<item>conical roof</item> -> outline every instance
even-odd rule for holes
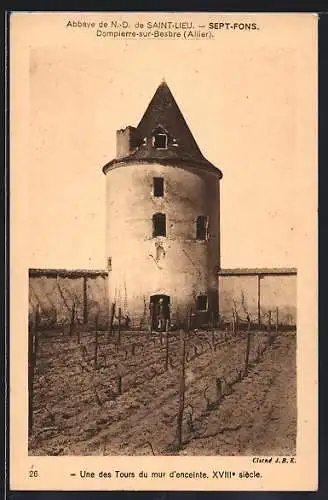
[[[181,151],[200,159],[204,159],[198,146],[167,84],[164,80],[158,87],[145,112],[137,128],[143,137],[151,136],[152,132],[159,126],[162,126],[176,141]]]
[[[157,161],[161,163],[167,163],[182,162],[203,168],[208,168],[215,172],[222,178],[222,172],[212,164],[203,156],[185,120],[181,111],[165,81],[162,81],[156,91],[138,125],[136,128],[130,127],[132,131],[134,144],[138,143],[139,136],[139,145],[133,147],[131,151],[125,156],[117,158],[108,163],[102,170],[106,173],[109,168],[119,163],[137,161]],[[156,149],[152,143],[152,139],[156,131],[162,131],[166,133],[169,139],[167,148],[162,148]]]

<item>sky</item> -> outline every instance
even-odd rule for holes
[[[165,78],[204,156],[223,171],[221,185],[221,266],[225,268],[236,267],[297,267],[300,251],[315,219],[316,164],[315,149],[315,58],[301,21],[276,23],[267,17],[263,22],[263,29],[256,33],[218,34],[214,40],[187,41],[145,40],[132,41],[99,39],[89,33],[64,31],[64,22],[48,26],[48,31],[54,35],[45,43],[41,33],[26,31],[26,40],[30,42],[28,68],[28,148],[26,197],[28,238],[26,245],[28,267],[105,269],[105,177],[101,170],[103,165],[116,156],[116,130],[129,125],[136,127],[161,80]]]

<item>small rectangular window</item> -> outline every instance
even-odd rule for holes
[[[153,180],[153,193],[155,197],[163,197],[164,195],[164,179],[161,177],[154,177]]]
[[[200,295],[197,297],[197,301],[196,308],[197,306],[197,311],[206,311],[207,309],[207,295]]]
[[[154,136],[153,140],[153,144],[154,148],[159,149],[167,149],[167,135],[164,133],[158,133]]]
[[[206,216],[199,216],[197,217],[196,226],[196,239],[199,240],[207,240],[208,238],[208,217]]]
[[[165,214],[161,213],[157,213],[153,215],[153,237],[160,236],[166,236],[166,218]]]

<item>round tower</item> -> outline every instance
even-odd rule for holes
[[[135,327],[145,326],[150,320],[154,329],[162,327],[162,320],[170,317],[171,324],[183,320],[191,311],[206,322],[209,313],[218,311],[218,280],[217,275],[220,265],[220,212],[219,183],[222,176],[221,171],[205,159],[194,139],[173,96],[166,83],[162,81],[151,101],[138,126],[117,130],[117,156],[103,167],[107,185],[107,221],[106,244],[108,272],[109,301],[122,309],[122,315],[128,315]]]

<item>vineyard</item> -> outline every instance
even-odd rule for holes
[[[181,330],[158,332],[100,331],[76,332],[72,335],[44,335],[35,331],[30,337],[29,418],[29,455],[120,455],[221,454],[272,453],[294,453],[296,437],[296,374],[295,358],[296,346],[295,331],[279,331],[278,326],[259,330],[249,321],[245,328],[210,328],[206,330]],[[260,440],[271,431],[270,443]]]

